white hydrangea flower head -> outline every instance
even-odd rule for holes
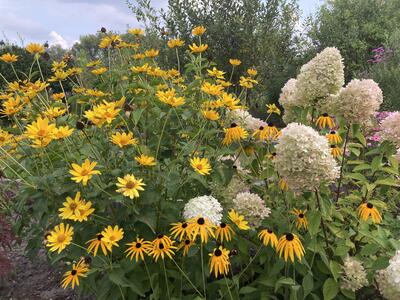
[[[331,94],[335,94],[339,92],[344,83],[344,70],[343,59],[338,49],[333,47],[328,47],[318,54],[311,60],[301,67],[299,75],[297,77],[296,87],[298,99],[297,104],[304,106],[308,106],[316,104],[320,101],[322,101]]]
[[[296,86],[297,80],[292,78],[288,80],[281,90],[281,92],[279,98],[279,102],[284,109],[283,120],[285,123],[289,123],[295,121],[296,121],[295,114],[294,116],[293,109],[294,107],[299,106]]]
[[[255,229],[261,226],[262,221],[270,215],[271,209],[265,206],[264,200],[258,195],[253,193],[247,192],[243,192],[237,194],[234,200],[233,199],[234,207],[238,213],[244,216],[246,221],[248,221],[252,228]]]
[[[398,148],[396,153],[395,156],[395,158],[398,159],[396,160],[400,162],[400,148]]]
[[[341,90],[339,96],[331,98],[331,103],[335,116],[341,116],[348,124],[353,123],[361,124],[363,125],[370,124],[372,119],[378,110],[383,100],[383,94],[377,83],[370,79],[362,79],[364,80],[353,79],[346,87]]]
[[[267,126],[267,123],[260,119],[253,117],[248,111],[239,109],[235,109],[237,110],[231,110],[228,114],[227,118],[233,122],[238,124],[248,130],[253,131],[257,129],[261,126]]]
[[[381,270],[377,273],[376,278],[380,292],[386,299],[391,300],[396,300],[400,299],[400,250],[398,250],[394,256],[389,261],[389,265],[385,270]]]
[[[199,196],[192,199],[188,201],[184,207],[183,216],[185,220],[198,217],[202,217],[207,219],[215,225],[220,224],[223,216],[222,213],[223,209],[221,205],[217,199],[211,196]]]
[[[281,177],[285,178],[290,189],[294,191],[311,191],[323,184],[332,182],[339,177],[339,168],[335,160],[332,155],[327,139],[312,128],[308,126],[297,123],[290,123],[284,128],[276,146],[276,155],[274,161],[278,172]]]
[[[380,129],[380,135],[384,140],[388,140],[392,142],[398,147],[400,147],[400,112],[397,111],[392,114],[386,118],[381,122]]]
[[[343,275],[341,284],[342,288],[355,292],[363,287],[368,285],[367,275],[365,270],[362,264],[356,259],[349,256],[344,259],[344,263],[342,273]]]

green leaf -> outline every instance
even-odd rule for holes
[[[371,166],[373,172],[377,171],[381,166],[382,162],[382,157],[381,155],[379,156],[374,157],[372,161]]]
[[[335,281],[337,282],[338,279],[340,275],[340,272],[342,268],[340,264],[335,261],[331,260],[333,261],[330,261],[330,266],[331,272],[333,276]]]
[[[366,147],[366,140],[364,136],[363,136],[361,132],[357,132],[355,135],[355,136],[361,144],[365,147]]]
[[[364,183],[368,183],[368,181],[366,177],[360,173],[351,173],[346,176],[346,177],[357,180],[358,181],[360,181]]]
[[[376,181],[375,182],[376,185],[385,185],[399,187],[400,185],[400,184],[399,180],[398,180],[391,178],[387,178],[383,179],[380,179]]]
[[[319,211],[311,211],[307,213],[307,215],[309,224],[309,228],[308,228],[310,235],[314,236],[315,235],[318,233],[321,221],[321,215]]]
[[[241,294],[249,294],[257,291],[259,289],[252,287],[248,286],[244,286],[246,287],[241,288],[239,292]]]
[[[325,282],[323,286],[323,292],[324,300],[330,300],[335,298],[339,291],[339,283],[337,283],[334,279],[330,278],[328,278]]]
[[[144,293],[133,281],[129,281],[129,280],[125,278],[123,271],[120,269],[114,269],[108,276],[110,280],[111,281],[116,284],[122,287],[129,287],[132,291],[141,296],[144,297]]]
[[[309,273],[305,276],[304,276],[302,284],[304,296],[304,298],[309,294],[310,294],[313,289],[313,276]]]
[[[279,279],[278,280],[275,285],[275,293],[276,293],[278,289],[279,289],[281,285],[290,285],[288,286],[296,285],[296,283],[292,278],[288,277],[282,277]]]

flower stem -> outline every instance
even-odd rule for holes
[[[201,269],[202,273],[203,287],[204,299],[207,299],[206,290],[206,284],[204,272],[204,268],[203,251],[203,245],[201,245]]]
[[[169,299],[171,299],[170,296],[168,281],[166,270],[165,263],[164,259],[162,259],[164,272],[165,279],[167,292],[168,298]]]
[[[342,159],[341,163],[340,174],[338,182],[338,185],[336,193],[336,197],[335,202],[337,202],[339,198],[340,193],[340,189],[343,176],[343,170],[345,158],[347,145],[348,141],[349,134],[350,128],[350,124],[347,129],[345,139],[343,151]]]
[[[155,157],[156,159],[158,158],[158,154],[160,149],[161,142],[165,129],[167,122],[168,121],[171,110],[172,109],[170,109],[167,114],[165,118],[165,119],[162,129],[158,143]]]
[[[321,214],[321,225],[323,232],[325,240],[326,248],[329,249],[329,245],[327,237],[325,225],[323,220],[321,207],[320,202],[318,190],[316,188],[315,192],[318,208]]]
[[[173,258],[172,259],[172,260],[180,271],[185,278],[190,284],[199,295],[202,299],[203,297],[202,293],[196,288],[196,287],[186,274],[179,266]]]

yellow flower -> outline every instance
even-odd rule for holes
[[[226,107],[231,110],[234,110],[242,108],[242,106],[238,104],[240,104],[240,99],[236,98],[235,95],[224,92],[223,94],[222,92],[221,100]]]
[[[192,34],[196,36],[200,36],[204,34],[206,30],[206,28],[202,26],[197,26],[192,29]]]
[[[239,215],[234,209],[231,209],[228,213],[229,218],[232,222],[236,224],[239,229],[244,230],[249,230],[250,228],[247,221],[245,220],[243,215]]]
[[[341,137],[335,130],[331,130],[327,135],[326,133],[326,136],[328,140],[331,144],[340,144],[342,142],[342,138]]]
[[[149,58],[153,58],[157,56],[158,56],[159,52],[159,50],[153,49],[148,49],[150,50],[146,50],[144,53],[145,56]]]
[[[220,79],[224,79],[224,76],[225,72],[221,71],[214,67],[212,68],[214,69],[210,70],[208,69],[207,71],[209,76],[214,77]]]
[[[63,203],[64,207],[60,208],[59,211],[60,212],[59,217],[63,219],[68,219],[81,222],[83,221],[87,221],[88,220],[88,216],[94,212],[94,208],[91,208],[91,204],[90,200],[89,202],[84,201],[84,199],[80,199],[80,192],[77,192],[74,199],[73,200],[70,196],[66,198],[66,202]]]
[[[189,160],[193,169],[198,173],[202,175],[206,175],[210,174],[211,169],[212,170],[210,165],[209,162],[208,158],[205,158],[195,157]]]
[[[51,120],[56,118],[62,115],[66,112],[66,109],[58,107],[51,107],[47,109],[43,114]]]
[[[123,96],[120,101],[114,102],[108,102],[104,100],[102,101],[104,102],[100,104],[93,107],[92,110],[85,111],[84,116],[94,124],[97,126],[101,127],[105,123],[110,124],[118,115],[120,111],[121,104],[126,100]]]
[[[67,66],[66,62],[62,60],[62,61],[59,62],[55,61],[52,63],[52,68],[50,69],[54,72],[56,72],[58,70],[62,70]]]
[[[219,113],[217,111],[209,109],[206,109],[201,111],[203,116],[207,119],[210,120],[214,121],[219,119],[220,117]]]
[[[134,137],[133,139],[133,134],[132,132],[128,132],[128,134],[124,132],[123,133],[118,132],[114,134],[113,134],[111,139],[112,143],[113,143],[122,148],[129,145],[137,145],[138,142],[137,141]]]
[[[253,88],[255,84],[258,84],[258,81],[253,79],[249,77],[245,77],[241,76],[240,78],[239,85],[245,88],[249,89]]]
[[[143,33],[145,33],[143,29],[137,28],[130,28],[132,29],[128,29],[128,33],[132,34],[133,35],[141,36],[145,34]]]
[[[89,253],[93,252],[93,256],[96,256],[98,251],[98,249],[100,246],[104,255],[107,255],[107,243],[103,240],[104,236],[100,233],[98,233],[94,239],[89,240],[86,244],[89,244],[87,251]]]
[[[382,218],[379,212],[374,206],[372,203],[366,202],[368,203],[362,203],[358,208],[358,214],[362,221],[368,221],[368,220],[370,216],[373,222],[378,224],[381,223],[382,219]]]
[[[55,128],[54,133],[54,139],[60,139],[68,137],[73,133],[74,129],[69,127],[70,126],[62,126]]]
[[[263,231],[262,229],[258,235],[258,236],[262,242],[264,244],[262,245],[268,246],[268,244],[270,244],[272,248],[276,248],[277,244],[278,246],[278,241],[277,237],[273,231],[269,229],[264,229]]]
[[[65,94],[63,93],[55,93],[52,95],[54,100],[57,101],[61,101],[64,97],[65,99]]]
[[[340,148],[336,145],[330,145],[331,151],[332,156],[336,158],[337,157],[342,155],[342,149]]]
[[[194,43],[191,45],[189,45],[189,49],[194,53],[201,53],[207,50],[208,46],[207,44],[201,44],[197,45]]]
[[[302,211],[304,210],[293,209],[292,213],[297,216],[296,224],[296,228],[299,229],[303,228],[306,229],[308,228],[308,221],[306,217],[306,214],[307,210]]]
[[[207,94],[215,96],[218,96],[222,94],[224,87],[220,85],[218,85],[212,84],[208,82],[204,82],[201,88],[201,92],[202,91]]]
[[[182,97],[178,97],[177,98],[175,89],[169,89],[165,91],[157,91],[156,95],[161,102],[168,104],[173,107],[181,106],[181,105],[185,104],[185,99]]]
[[[257,70],[253,68],[249,68],[248,70],[247,68],[247,73],[248,75],[253,77],[257,75],[258,74]]]
[[[274,113],[278,115],[282,114],[281,113],[280,109],[274,104],[267,104],[267,113],[271,114]]]
[[[239,66],[242,62],[238,59],[229,59],[229,63],[233,66]]]
[[[106,73],[108,69],[106,67],[102,67],[100,68],[94,69],[90,72],[96,75],[101,75],[105,73],[105,71]]]
[[[183,252],[183,256],[185,256],[187,255],[189,251],[191,246],[195,244],[191,239],[187,238],[183,240],[182,240],[180,244],[179,244],[177,249],[179,250],[183,248],[184,249]]]
[[[176,242],[172,241],[169,237],[162,235],[161,234],[161,238],[158,238],[153,241],[149,250],[148,254],[154,258],[156,262],[157,262],[160,256],[163,260],[165,256],[169,257],[171,260],[174,253],[173,249],[177,249],[178,248],[172,245]]]
[[[213,251],[214,252],[209,254],[210,258],[210,274],[214,273],[215,278],[216,278],[220,275],[227,275],[229,271],[229,264],[230,266],[229,255],[230,251],[226,249],[225,250],[222,246],[218,246],[220,247],[214,249]]]
[[[4,54],[0,56],[0,60],[4,62],[9,63],[17,62],[18,58],[18,56],[13,54],[7,53]]]
[[[63,70],[57,70],[52,77],[48,79],[48,82],[56,82],[65,80],[67,78],[69,74]]]
[[[179,235],[179,240],[181,240],[185,237],[186,237],[190,236],[190,232],[189,229],[190,229],[187,222],[180,222],[171,224],[172,226],[171,230],[170,228],[171,236],[172,234],[173,238],[177,238]]]
[[[333,120],[327,113],[324,113],[320,116],[319,116],[315,123],[315,124],[321,128],[321,129],[326,127],[326,126],[330,128],[331,129],[335,127],[335,124]]]
[[[2,147],[10,143],[12,143],[13,135],[4,130],[0,129],[0,147]]]
[[[225,135],[223,142],[222,141],[223,145],[230,145],[232,142],[239,141],[242,139],[246,138],[248,135],[247,131],[240,126],[239,127],[236,123],[232,123],[230,128],[226,128],[224,129]]]
[[[143,185],[144,187],[146,183],[143,183],[143,179],[137,179],[131,174],[127,174],[129,175],[125,175],[123,178],[117,177],[118,183],[115,184],[120,188],[116,190],[116,191],[131,199],[134,199],[135,197],[139,198],[139,191],[144,191]]]
[[[151,156],[146,156],[148,155],[141,154],[141,156],[136,156],[135,159],[140,165],[145,166],[152,166],[156,165],[155,158]]]
[[[233,235],[234,235],[234,232],[231,226],[230,225],[223,222],[218,226],[216,227],[215,232],[215,236],[216,240],[219,240],[222,244],[224,241],[229,241],[231,240]]]
[[[133,242],[125,244],[130,247],[124,251],[128,254],[125,256],[130,258],[130,260],[132,260],[134,256],[136,261],[137,262],[141,261],[139,259],[144,260],[144,254],[148,254],[147,253],[151,247],[151,243],[148,241],[144,241],[144,239],[142,238],[138,238]]]
[[[103,48],[101,49],[113,47],[114,48],[118,46],[122,41],[121,37],[118,35],[110,35],[105,37],[100,41],[99,46],[99,48]]]
[[[179,39],[171,39],[167,42],[167,46],[170,48],[173,48],[180,47],[184,45],[184,41]]]
[[[90,270],[82,258],[77,264],[73,264],[72,268],[71,270],[66,272],[63,276],[64,277],[61,283],[63,288],[65,289],[70,283],[73,290],[75,286],[79,286],[79,277],[86,277],[86,273]]]
[[[46,246],[51,248],[49,250],[52,252],[56,251],[59,253],[67,247],[72,241],[73,233],[74,233],[73,228],[73,227],[68,224],[61,223],[54,228],[47,237],[47,241]]]
[[[289,259],[287,258],[290,257],[291,261],[294,262],[294,255],[296,255],[300,262],[303,256],[304,256],[305,250],[301,242],[297,236],[297,235],[291,233],[287,233],[281,237],[278,242],[278,244],[276,248],[276,252],[280,254],[279,255],[281,258],[283,253],[285,262]]]
[[[45,49],[43,45],[36,43],[31,43],[27,45],[26,48],[27,51],[32,54],[41,54],[45,52]]]
[[[279,188],[283,191],[288,191],[289,187],[288,189],[288,184],[286,180],[282,178],[279,181],[278,186],[279,184]]]
[[[32,122],[32,124],[28,125],[27,124],[26,133],[27,137],[32,140],[34,144],[33,143],[32,147],[38,148],[47,146],[54,138],[55,127],[56,128],[55,124],[49,124],[49,119],[45,118],[38,117],[36,121]]]
[[[99,60],[94,60],[89,62],[89,63],[86,64],[86,67],[93,67],[97,66],[101,64],[101,60],[97,59]]]
[[[208,237],[210,236],[214,238],[215,237],[214,230],[215,227],[209,220],[202,217],[197,217],[199,218],[193,218],[189,220],[188,219],[189,229],[188,229],[191,233],[191,240],[195,240],[198,235],[200,235],[201,241],[203,243],[207,243],[208,241]]]
[[[103,236],[102,240],[103,240],[108,250],[108,251],[112,252],[112,247],[114,246],[119,247],[118,242],[119,241],[123,238],[124,234],[124,233],[123,229],[118,227],[118,225],[114,226],[114,228],[110,225],[102,231],[101,234]]]
[[[88,181],[90,180],[92,176],[97,174],[101,174],[101,172],[97,170],[93,170],[97,164],[97,162],[92,162],[88,159],[87,158],[81,166],[75,163],[72,163],[72,169],[69,170],[69,173],[74,177],[70,178],[77,183],[82,182],[83,185],[86,186]]]

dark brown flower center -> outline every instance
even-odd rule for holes
[[[182,224],[181,227],[185,229],[188,225],[186,222]]]
[[[159,249],[164,249],[164,247],[163,243],[159,243]]]
[[[261,126],[260,125],[259,130],[263,130],[264,128],[265,127]]]
[[[332,149],[336,148],[336,145],[332,145],[330,146]]]
[[[330,134],[334,135],[332,134],[336,134],[337,133],[333,130],[331,130],[330,133]]]
[[[270,229],[269,229],[266,231],[270,234],[274,232]]]
[[[328,113],[323,113],[322,116],[324,117],[328,117],[329,116]]]
[[[277,155],[276,152],[273,152],[271,155],[275,157]]]
[[[77,271],[76,270],[72,270],[71,272],[71,276],[72,274],[73,276],[77,274]]]
[[[225,228],[226,227],[226,223],[221,223],[220,226],[221,228]]]
[[[216,249],[214,252],[214,255],[218,257],[222,255],[222,251],[220,249]]]
[[[186,244],[184,245],[189,245],[191,241],[187,239],[186,239],[184,243]]]
[[[269,122],[268,125],[270,127],[274,127],[274,124],[271,122]]]
[[[237,127],[237,124],[236,123],[232,123],[231,126],[231,128]]]
[[[142,244],[138,242],[139,243],[136,243],[135,247],[137,248],[141,248]]]
[[[103,235],[102,234],[98,234],[97,236],[97,240],[100,241],[103,237]]]
[[[301,213],[297,216],[300,218],[304,218],[304,214],[302,213]]]
[[[204,225],[205,223],[205,222],[204,218],[198,218],[197,223],[200,225]]]
[[[285,236],[287,241],[292,241],[294,238],[293,234],[289,233],[288,232]]]
[[[368,202],[366,206],[370,209],[374,208],[373,207],[373,204],[369,203]]]

